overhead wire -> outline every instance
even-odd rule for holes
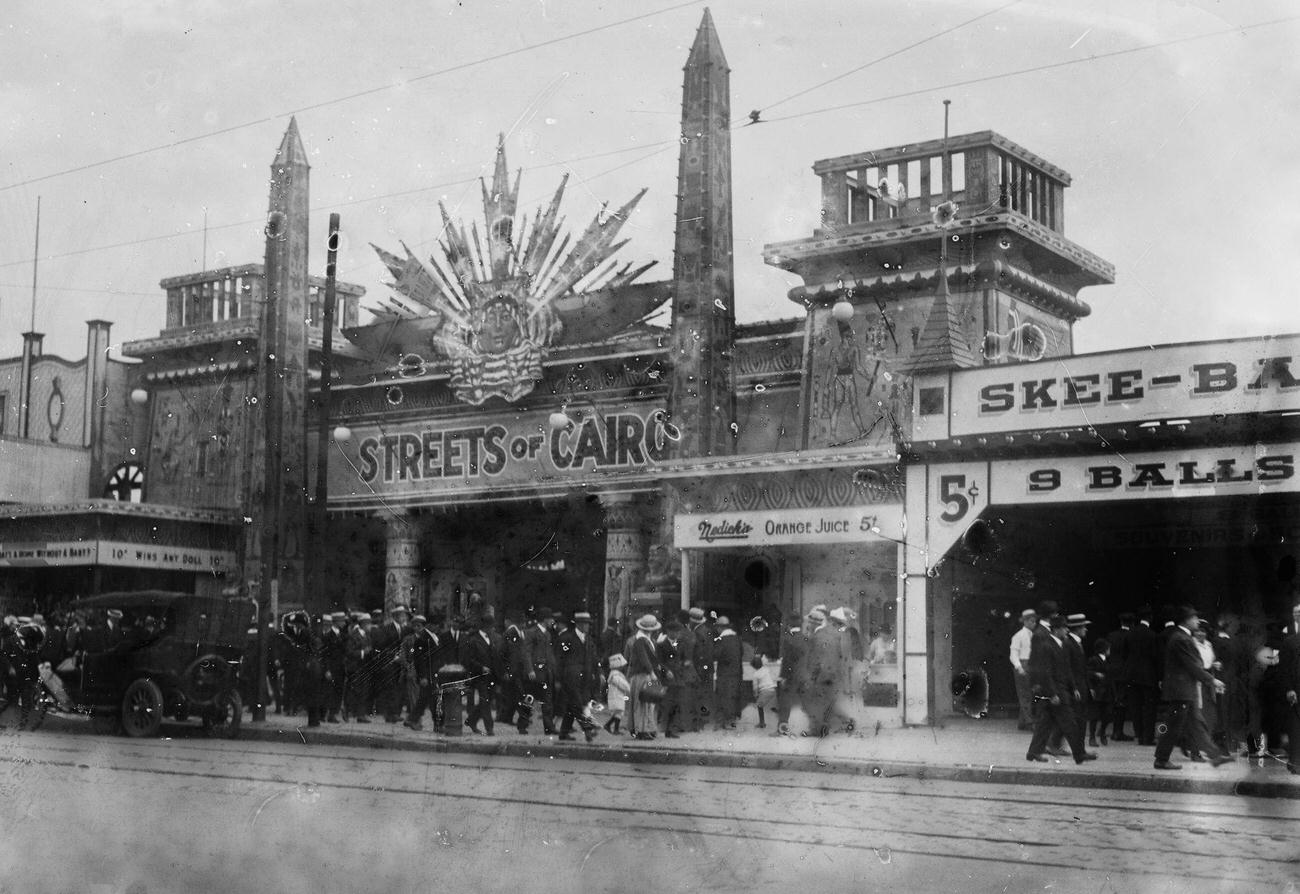
[[[940,91],[1084,64],[1211,38],[1274,26],[1300,20],[1300,14],[1247,25],[1240,25],[1198,35],[1172,39],[1084,57],[1039,65],[1005,72],[936,85],[864,100],[800,112],[770,119],[763,119],[767,123],[781,122]]]
[[[1300,20],[1299,15],[1243,25],[1239,25],[1202,34],[1156,42],[1076,59],[1056,62],[886,95],[844,104],[799,112],[775,118],[762,119],[764,123],[776,123],[930,93],[1094,62],[1200,40],[1265,28]],[[180,231],[109,244],[44,255],[42,260],[51,260],[193,235],[193,231]],[[330,208],[346,207],[387,198],[470,184],[479,178],[475,176],[433,185],[327,204]],[[528,170],[535,170],[636,151],[675,144],[679,141],[674,139],[653,143],[643,143],[598,153],[531,166]],[[143,151],[155,151],[192,142],[252,124],[275,120],[284,116],[280,115],[178,141]],[[630,21],[692,5],[699,0],[693,1],[631,18],[550,41],[552,43]],[[881,60],[872,62],[813,86],[769,105],[768,108],[812,91],[872,65]],[[259,224],[263,221],[260,217],[231,223],[209,226],[210,231]],[[1009,3],[943,31],[948,33],[1013,5]],[[597,176],[603,175],[657,155],[657,151],[632,162],[620,165]],[[0,268],[28,264],[30,258],[0,263]],[[97,162],[93,166],[110,163],[131,156],[125,155]],[[60,175],[52,174],[23,182],[32,183]],[[934,36],[908,46],[914,48],[938,35]],[[6,187],[0,187],[1,191],[23,184],[12,184]],[[520,48],[505,55],[521,52],[529,48]],[[421,77],[432,77],[442,72],[433,72]],[[496,57],[485,57],[484,61],[500,58],[500,54]],[[881,59],[897,56],[897,52]],[[463,63],[462,67],[478,63]],[[544,46],[545,42],[531,47]],[[73,169],[61,173],[70,173]]]
[[[311,111],[379,93],[508,58],[538,49],[551,46],[699,4],[706,0],[688,0],[683,2],[535,43],[457,64],[393,83],[378,86],[310,104],[185,138],[144,148],[0,186],[1,192],[100,167],[184,145],[191,144],[251,127],[283,119],[288,116]]]

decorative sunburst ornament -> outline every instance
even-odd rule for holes
[[[452,392],[463,402],[478,406],[495,395],[511,403],[530,393],[542,375],[542,362],[549,346],[560,339],[568,323],[583,330],[582,335],[606,335],[639,319],[664,300],[641,288],[625,289],[654,263],[634,267],[609,260],[628,240],[614,241],[646,189],[613,213],[599,212],[573,244],[568,233],[557,241],[563,222],[558,213],[568,176],[563,178],[548,206],[539,209],[530,230],[526,214],[517,228],[515,219],[521,170],[510,184],[502,138],[498,145],[491,190],[481,181],[486,228],[482,241],[475,221],[467,234],[463,224],[454,223],[442,203],[443,236],[426,266],[404,243],[405,258],[373,246],[394,277],[392,297],[375,314],[382,322],[418,324],[420,335],[418,360],[448,365]],[[409,338],[402,350],[412,351]]]

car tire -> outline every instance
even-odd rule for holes
[[[147,678],[142,678],[134,681],[129,685],[123,699],[121,718],[123,729],[129,737],[136,738],[155,737],[158,733],[162,723],[164,708],[164,698],[161,690],[155,682]]]
[[[203,716],[203,728],[210,736],[233,739],[238,737],[243,712],[242,701],[238,693],[233,690],[223,690],[214,697],[211,705],[205,709]]]

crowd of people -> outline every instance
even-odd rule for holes
[[[1218,766],[1239,756],[1260,760],[1270,756],[1286,761],[1290,772],[1300,775],[1300,603],[1294,607],[1292,622],[1247,637],[1238,617],[1222,613],[1213,627],[1203,622],[1194,606],[1165,607],[1158,629],[1149,605],[1119,616],[1120,629],[1088,642],[1089,619],[1083,614],[1063,614],[1053,601],[1022,612],[1022,628],[1011,638],[1010,657],[1018,696],[1020,729],[1032,732],[1026,758],[1033,763],[1068,754],[1078,763],[1096,759],[1098,752],[1086,750],[1125,741],[1152,748],[1156,770],[1180,770],[1172,758],[1176,748],[1189,760]]]
[[[760,729],[772,718],[775,736],[788,731],[791,709],[801,707],[817,734],[853,727],[849,703],[862,684],[853,670],[869,652],[880,661],[892,660],[892,637],[883,634],[864,647],[850,609],[816,606],[806,615],[783,619],[778,610],[752,619],[744,632],[734,628],[729,618],[693,608],[664,619],[649,613],[624,626],[614,619],[596,636],[589,613],[563,614],[539,607],[497,621],[494,609],[478,602],[459,615],[413,615],[401,604],[387,612],[287,615],[274,645],[269,683],[278,713],[306,712],[308,725],[379,719],[423,730],[426,717],[444,732],[449,721],[490,737],[498,724],[512,725],[524,734],[537,722],[544,733],[569,741],[579,729],[590,742],[603,730],[642,739],[735,728],[743,708],[751,702],[757,706]],[[745,665],[752,667],[752,686],[745,687]]]

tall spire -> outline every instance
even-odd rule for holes
[[[267,599],[274,586],[284,602],[302,602],[307,470],[306,437],[307,369],[309,166],[296,121],[291,119],[271,167],[265,250],[264,289],[259,345],[258,384],[262,400],[251,433],[253,460],[248,464],[247,513],[254,521],[245,528],[245,579],[260,581],[260,598]]]
[[[709,9],[706,7],[688,58],[687,67],[708,63],[714,64],[729,70],[713,20]]]
[[[735,452],[735,401],[732,362],[735,319],[734,300],[729,111],[729,71],[711,15],[706,8],[684,70],[673,297],[673,372],[668,409],[683,438],[677,445],[681,456],[705,456]]]
[[[300,135],[295,116],[291,118],[289,125],[283,137],[275,159],[272,168],[294,166],[309,168],[307,156]]]

